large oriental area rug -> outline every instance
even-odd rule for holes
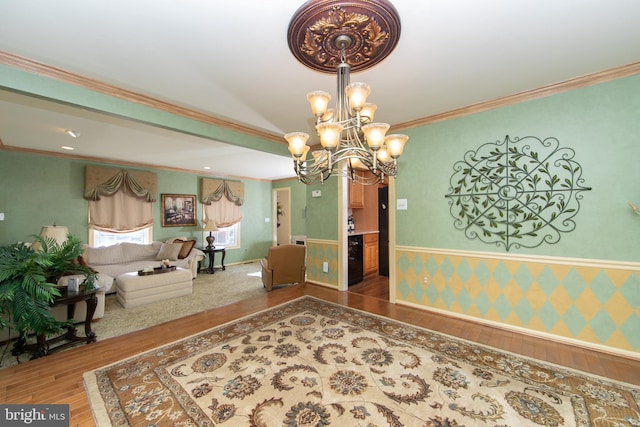
[[[313,298],[304,297],[85,374],[85,383],[97,425],[248,426],[566,426],[640,426],[640,388],[550,365]]]

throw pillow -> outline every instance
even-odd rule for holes
[[[185,237],[174,237],[169,239],[168,239],[164,242],[167,243],[172,243],[183,242],[187,240],[189,238]]]
[[[172,261],[176,261],[182,247],[182,243],[163,243],[156,257],[156,260],[161,261],[165,259],[168,259]]]
[[[193,247],[195,246],[196,242],[195,240],[190,240],[182,243],[182,247],[179,253],[178,257],[179,259],[183,259],[188,257]]]

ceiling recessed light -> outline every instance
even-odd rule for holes
[[[210,168],[212,167],[206,166],[204,167],[203,168],[203,169],[208,170],[212,169]]]
[[[61,146],[62,149],[71,151],[74,150],[74,147],[68,146]]]
[[[80,132],[72,130],[65,130],[65,132],[69,135],[74,138],[78,138],[80,136]]]

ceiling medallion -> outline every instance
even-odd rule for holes
[[[314,70],[327,73],[334,73],[341,60],[341,42],[347,37],[350,41],[348,46],[344,46],[345,62],[351,66],[351,71],[356,72],[370,68],[385,59],[395,48],[400,36],[400,18],[392,4],[385,0],[353,0],[349,1],[331,0],[310,0],[300,7],[293,16],[290,22],[288,32],[288,42],[290,50],[299,62]]]

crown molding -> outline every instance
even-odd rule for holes
[[[247,177],[240,175],[217,174],[205,171],[187,169],[135,162],[132,162],[87,156],[59,153],[41,150],[15,147],[3,145],[0,139],[0,151],[14,152],[28,154],[82,161],[108,165],[125,166],[139,168],[159,170],[191,174],[201,176],[216,178],[225,178],[238,180],[270,183],[272,180]]]
[[[286,144],[281,135],[262,131],[218,118],[193,110],[182,107],[154,98],[143,95],[108,84],[2,51],[0,51],[0,63],[26,72],[46,77],[88,89],[93,91],[166,112],[255,137],[282,144]],[[427,125],[540,98],[617,79],[640,74],[640,61],[630,64],[578,77],[561,82],[507,96],[410,121],[392,125],[390,131],[394,132]]]
[[[209,115],[190,109],[178,106],[158,99],[127,90],[41,63],[6,52],[0,50],[0,64],[6,65],[19,70],[49,78],[103,94],[172,114],[244,134],[270,141],[286,145],[282,135],[259,130]]]
[[[489,101],[479,103],[426,117],[410,121],[397,124],[391,126],[390,132],[395,132],[406,129],[418,127],[482,112],[540,98],[565,92],[621,78],[628,77],[633,75],[640,74],[640,62],[636,62],[630,64],[578,77],[561,82],[507,96]]]

